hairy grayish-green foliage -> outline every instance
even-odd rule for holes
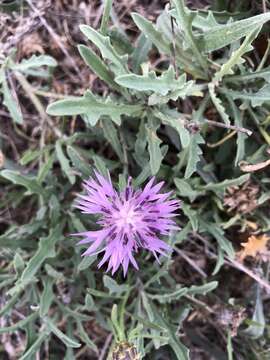
[[[128,41],[128,33],[110,31],[110,16],[115,19],[112,1],[106,0],[100,31],[84,24],[79,27],[85,37],[85,44],[78,45],[78,50],[86,65],[107,87],[106,96],[94,93],[90,88],[81,96],[69,96],[49,104],[46,113],[42,110],[42,104],[30,84],[32,78],[41,77],[49,83],[58,62],[48,55],[34,56],[17,63],[12,55],[0,65],[0,88],[4,106],[16,126],[24,123],[20,102],[12,87],[11,77],[18,81],[42,120],[55,136],[55,140],[43,139],[38,149],[27,149],[17,164],[6,158],[1,173],[1,181],[7,188],[5,201],[2,206],[22,206],[34,209],[27,224],[21,225],[12,222],[6,232],[0,236],[0,245],[11,264],[1,270],[1,316],[5,319],[0,334],[22,330],[26,335],[25,348],[19,359],[33,359],[48,346],[53,358],[75,359],[77,348],[85,345],[97,359],[101,353],[97,336],[86,330],[89,323],[95,322],[106,335],[112,331],[115,341],[129,341],[134,343],[140,355],[155,359],[160,350],[161,358],[185,360],[191,358],[186,339],[182,341],[183,323],[188,317],[193,306],[210,311],[205,301],[218,286],[219,272],[223,265],[234,261],[235,249],[231,234],[232,229],[245,229],[247,216],[241,213],[227,214],[223,199],[229,186],[240,187],[252,180],[263,184],[258,203],[263,207],[270,198],[269,178],[265,175],[242,174],[239,164],[243,161],[253,164],[267,160],[266,148],[269,144],[270,68],[262,63],[255,67],[257,53],[253,45],[270,18],[270,12],[255,15],[237,12],[190,11],[182,0],[172,0],[154,23],[137,13],[130,14],[139,32],[137,41]],[[176,251],[160,259],[160,265],[144,253],[139,254],[140,272],[131,271],[124,280],[120,273],[114,278],[97,269],[96,257],[80,257],[81,249],[68,234],[97,228],[95,219],[78,214],[72,207],[74,197],[82,181],[92,175],[94,167],[106,177],[108,168],[119,189],[123,188],[128,174],[132,175],[134,186],[141,186],[146,179],[153,175],[165,180],[167,186],[183,199],[183,215],[177,220],[182,230],[170,237],[169,243]],[[199,271],[202,278],[195,283],[179,283],[174,263],[179,250],[189,239],[198,245],[212,261],[205,271]],[[260,287],[254,293],[254,314],[244,337],[261,338],[266,327]],[[200,338],[201,346],[212,359],[226,359],[227,355],[217,347],[211,352],[211,346]],[[259,209],[254,220],[265,233],[270,229],[269,218]],[[85,130],[71,133],[65,129],[78,115],[85,124]],[[10,325],[8,320],[14,309],[19,310],[28,307],[22,319]],[[227,330],[227,351],[229,360],[233,358],[231,333]],[[259,141],[249,138],[247,128],[258,133]],[[197,335],[191,328],[186,335],[192,342]],[[228,131],[235,131],[235,136],[225,140]],[[198,271],[200,265],[192,263],[192,271]],[[153,57],[163,59],[158,65],[152,61]]]

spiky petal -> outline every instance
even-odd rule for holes
[[[130,263],[138,270],[138,266],[134,256],[141,248],[151,251],[157,260],[159,254],[165,255],[170,249],[168,245],[158,237],[161,235],[168,235],[173,230],[179,229],[172,218],[178,215],[174,212],[181,206],[179,200],[169,200],[171,192],[165,193],[159,193],[164,183],[164,181],[154,185],[154,177],[147,183],[143,190],[134,190],[131,185],[131,178],[129,178],[126,188],[121,192],[117,192],[112,185],[110,178],[106,179],[95,171],[96,179],[91,178],[83,183],[83,186],[86,191],[86,195],[79,195],[77,200],[76,207],[86,214],[94,214],[99,216],[98,223],[102,229],[95,231],[90,231],[74,234],[83,237],[79,244],[89,244],[88,248],[82,255],[92,255],[103,252],[103,257],[98,266],[101,267],[104,263],[108,262],[108,267],[107,272],[111,270],[113,275],[121,265],[125,276]]]

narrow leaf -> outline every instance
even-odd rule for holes
[[[115,66],[117,70],[117,73],[127,73],[127,57],[125,56],[120,56],[116,51],[111,44],[110,39],[109,37],[101,35],[101,34],[89,26],[85,25],[80,25],[80,29],[86,37],[94,43],[99,49],[104,59],[107,59],[111,61]]]
[[[160,146],[162,142],[158,137],[156,133],[156,131],[159,126],[160,125],[156,125],[151,121],[150,120],[146,128],[147,129],[147,133],[148,149],[150,156],[150,166],[152,175],[155,175],[159,170],[163,158]]]
[[[162,53],[169,54],[171,53],[170,45],[163,37],[161,32],[159,32],[153,24],[142,16],[136,13],[132,13],[131,15],[133,20],[137,26],[142,32]]]
[[[15,123],[22,124],[23,122],[23,117],[20,106],[12,95],[11,91],[9,88],[6,80],[4,76],[2,83],[3,99],[3,103],[7,108],[11,116]]]
[[[254,30],[249,34],[246,37],[244,41],[241,45],[237,50],[233,52],[229,60],[224,64],[222,66],[218,72],[214,75],[214,81],[220,81],[223,77],[224,76],[230,74],[230,76],[233,72],[232,70],[234,66],[238,64],[241,64],[246,61],[241,57],[245,54],[245,53],[252,50],[253,48],[251,45],[252,41],[256,38],[261,28],[261,26],[260,26]]]
[[[200,156],[202,153],[202,151],[199,145],[204,143],[202,136],[198,133],[191,137],[191,140],[189,145],[187,149],[188,153],[188,158],[184,176],[186,180],[187,179],[197,170],[197,165],[200,160]]]
[[[67,177],[68,178],[70,183],[73,184],[75,183],[75,177],[74,175],[68,159],[64,153],[62,147],[62,143],[59,139],[56,143],[56,154],[61,166],[63,172]]]
[[[33,193],[45,196],[45,191],[36,180],[34,177],[27,175],[21,175],[18,171],[6,170],[1,170],[0,175],[17,185],[21,185],[25,187],[31,193]]]
[[[60,225],[50,231],[48,237],[42,238],[40,240],[38,249],[28,263],[21,276],[16,282],[14,287],[8,292],[12,295],[19,292],[22,289],[34,280],[34,277],[44,262],[47,258],[51,258],[55,256],[55,245],[61,236],[62,227]]]
[[[88,47],[84,45],[78,45],[78,49],[80,54],[86,63],[96,75],[110,86],[115,89],[119,91],[119,86],[115,83],[114,78],[112,74],[105,63],[95,54],[93,50]]]
[[[59,329],[56,326],[49,318],[46,318],[45,322],[49,330],[64,343],[67,347],[76,348],[80,347],[82,345],[76,341],[72,339],[66,335]]]

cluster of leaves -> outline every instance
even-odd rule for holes
[[[257,66],[256,50],[250,45],[261,34],[263,25],[270,19],[270,13],[246,16],[236,13],[188,10],[183,0],[173,0],[171,6],[167,6],[154,24],[136,12],[131,15],[140,32],[135,46],[131,45],[127,34],[118,30],[111,31],[108,25],[113,1],[106,0],[100,31],[84,24],[79,28],[94,48],[80,44],[78,49],[86,64],[109,87],[109,96],[99,96],[88,89],[82,97],[69,97],[50,104],[45,115],[40,101],[31,86],[31,77],[43,77],[49,87],[56,61],[48,55],[34,57],[15,63],[12,55],[1,64],[0,81],[4,104],[16,124],[23,124],[23,116],[10,81],[15,77],[51,132],[52,139],[40,142],[40,148],[27,150],[17,164],[5,159],[1,175],[7,191],[1,208],[26,206],[32,209],[28,223],[19,225],[14,222],[0,238],[0,244],[6,265],[0,270],[1,289],[6,291],[0,314],[5,320],[6,325],[0,329],[0,334],[22,330],[26,333],[25,350],[20,359],[31,359],[49,343],[49,354],[61,356],[65,344],[65,359],[73,359],[77,348],[84,344],[97,355],[108,333],[113,332],[115,341],[128,341],[134,343],[141,356],[161,354],[170,358],[189,359],[189,350],[180,340],[179,332],[193,305],[200,302],[196,297],[204,296],[217,287],[218,274],[224,262],[234,259],[235,251],[230,234],[245,226],[250,214],[228,213],[224,201],[226,188],[260,181],[262,187],[253,217],[263,233],[270,230],[270,222],[266,214],[270,191],[268,175],[242,174],[239,164],[242,160],[252,164],[267,160],[267,148],[270,144],[269,133],[270,69],[265,67],[269,46]],[[132,175],[134,186],[139,187],[151,174],[163,179],[184,201],[183,209],[184,217],[178,220],[183,230],[168,240],[175,249],[194,234],[202,234],[209,242],[210,253],[218,260],[206,280],[198,284],[180,284],[171,274],[175,254],[161,260],[161,266],[146,254],[140,254],[140,272],[131,272],[125,281],[120,274],[114,279],[96,269],[96,257],[80,258],[81,250],[67,234],[96,228],[95,220],[75,213],[72,208],[74,194],[82,180],[93,174],[93,167],[106,176],[107,168],[120,189],[124,186],[127,174]],[[253,320],[245,336],[262,337],[265,324],[260,290],[253,294],[256,302]],[[79,114],[86,126],[69,135],[49,116],[56,116],[64,121]],[[236,141],[231,137],[222,141],[225,129],[237,129]],[[100,328],[101,335],[90,335],[86,328],[93,323]],[[13,323],[14,308],[23,313],[23,319]],[[259,139],[248,138],[245,126],[257,133]],[[158,66],[153,66],[150,60],[153,56],[162,58]],[[228,332],[228,356],[232,359],[232,343]],[[214,114],[216,121],[209,119],[209,108]]]

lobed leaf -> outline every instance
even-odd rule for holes
[[[162,73],[162,75],[157,77],[155,72],[152,71],[145,75],[128,74],[119,76],[115,79],[118,84],[125,87],[139,91],[152,91],[159,94],[163,95],[167,95],[169,91],[173,91],[183,87],[186,81],[186,74],[181,75],[178,79],[175,78],[175,74],[174,70],[171,65],[167,70]]]
[[[49,105],[47,109],[48,114],[56,116],[73,115],[86,115],[86,120],[91,126],[95,126],[101,116],[108,116],[119,126],[121,122],[121,115],[125,115],[132,116],[136,113],[139,113],[143,108],[139,105],[130,105],[121,103],[117,103],[109,98],[104,100],[95,96],[88,90],[83,97],[70,99],[60,100]]]
[[[219,49],[232,43],[236,41],[249,34],[263,24],[270,20],[270,13],[266,11],[266,13],[258,15],[245,19],[233,22],[229,22],[225,25],[220,25],[213,27],[202,34],[197,36],[200,51],[211,52],[215,50]]]
[[[20,63],[11,65],[11,69],[23,72],[30,69],[35,68],[37,68],[43,66],[56,67],[57,65],[57,61],[52,57],[48,55],[33,55],[28,59],[23,59]]]

